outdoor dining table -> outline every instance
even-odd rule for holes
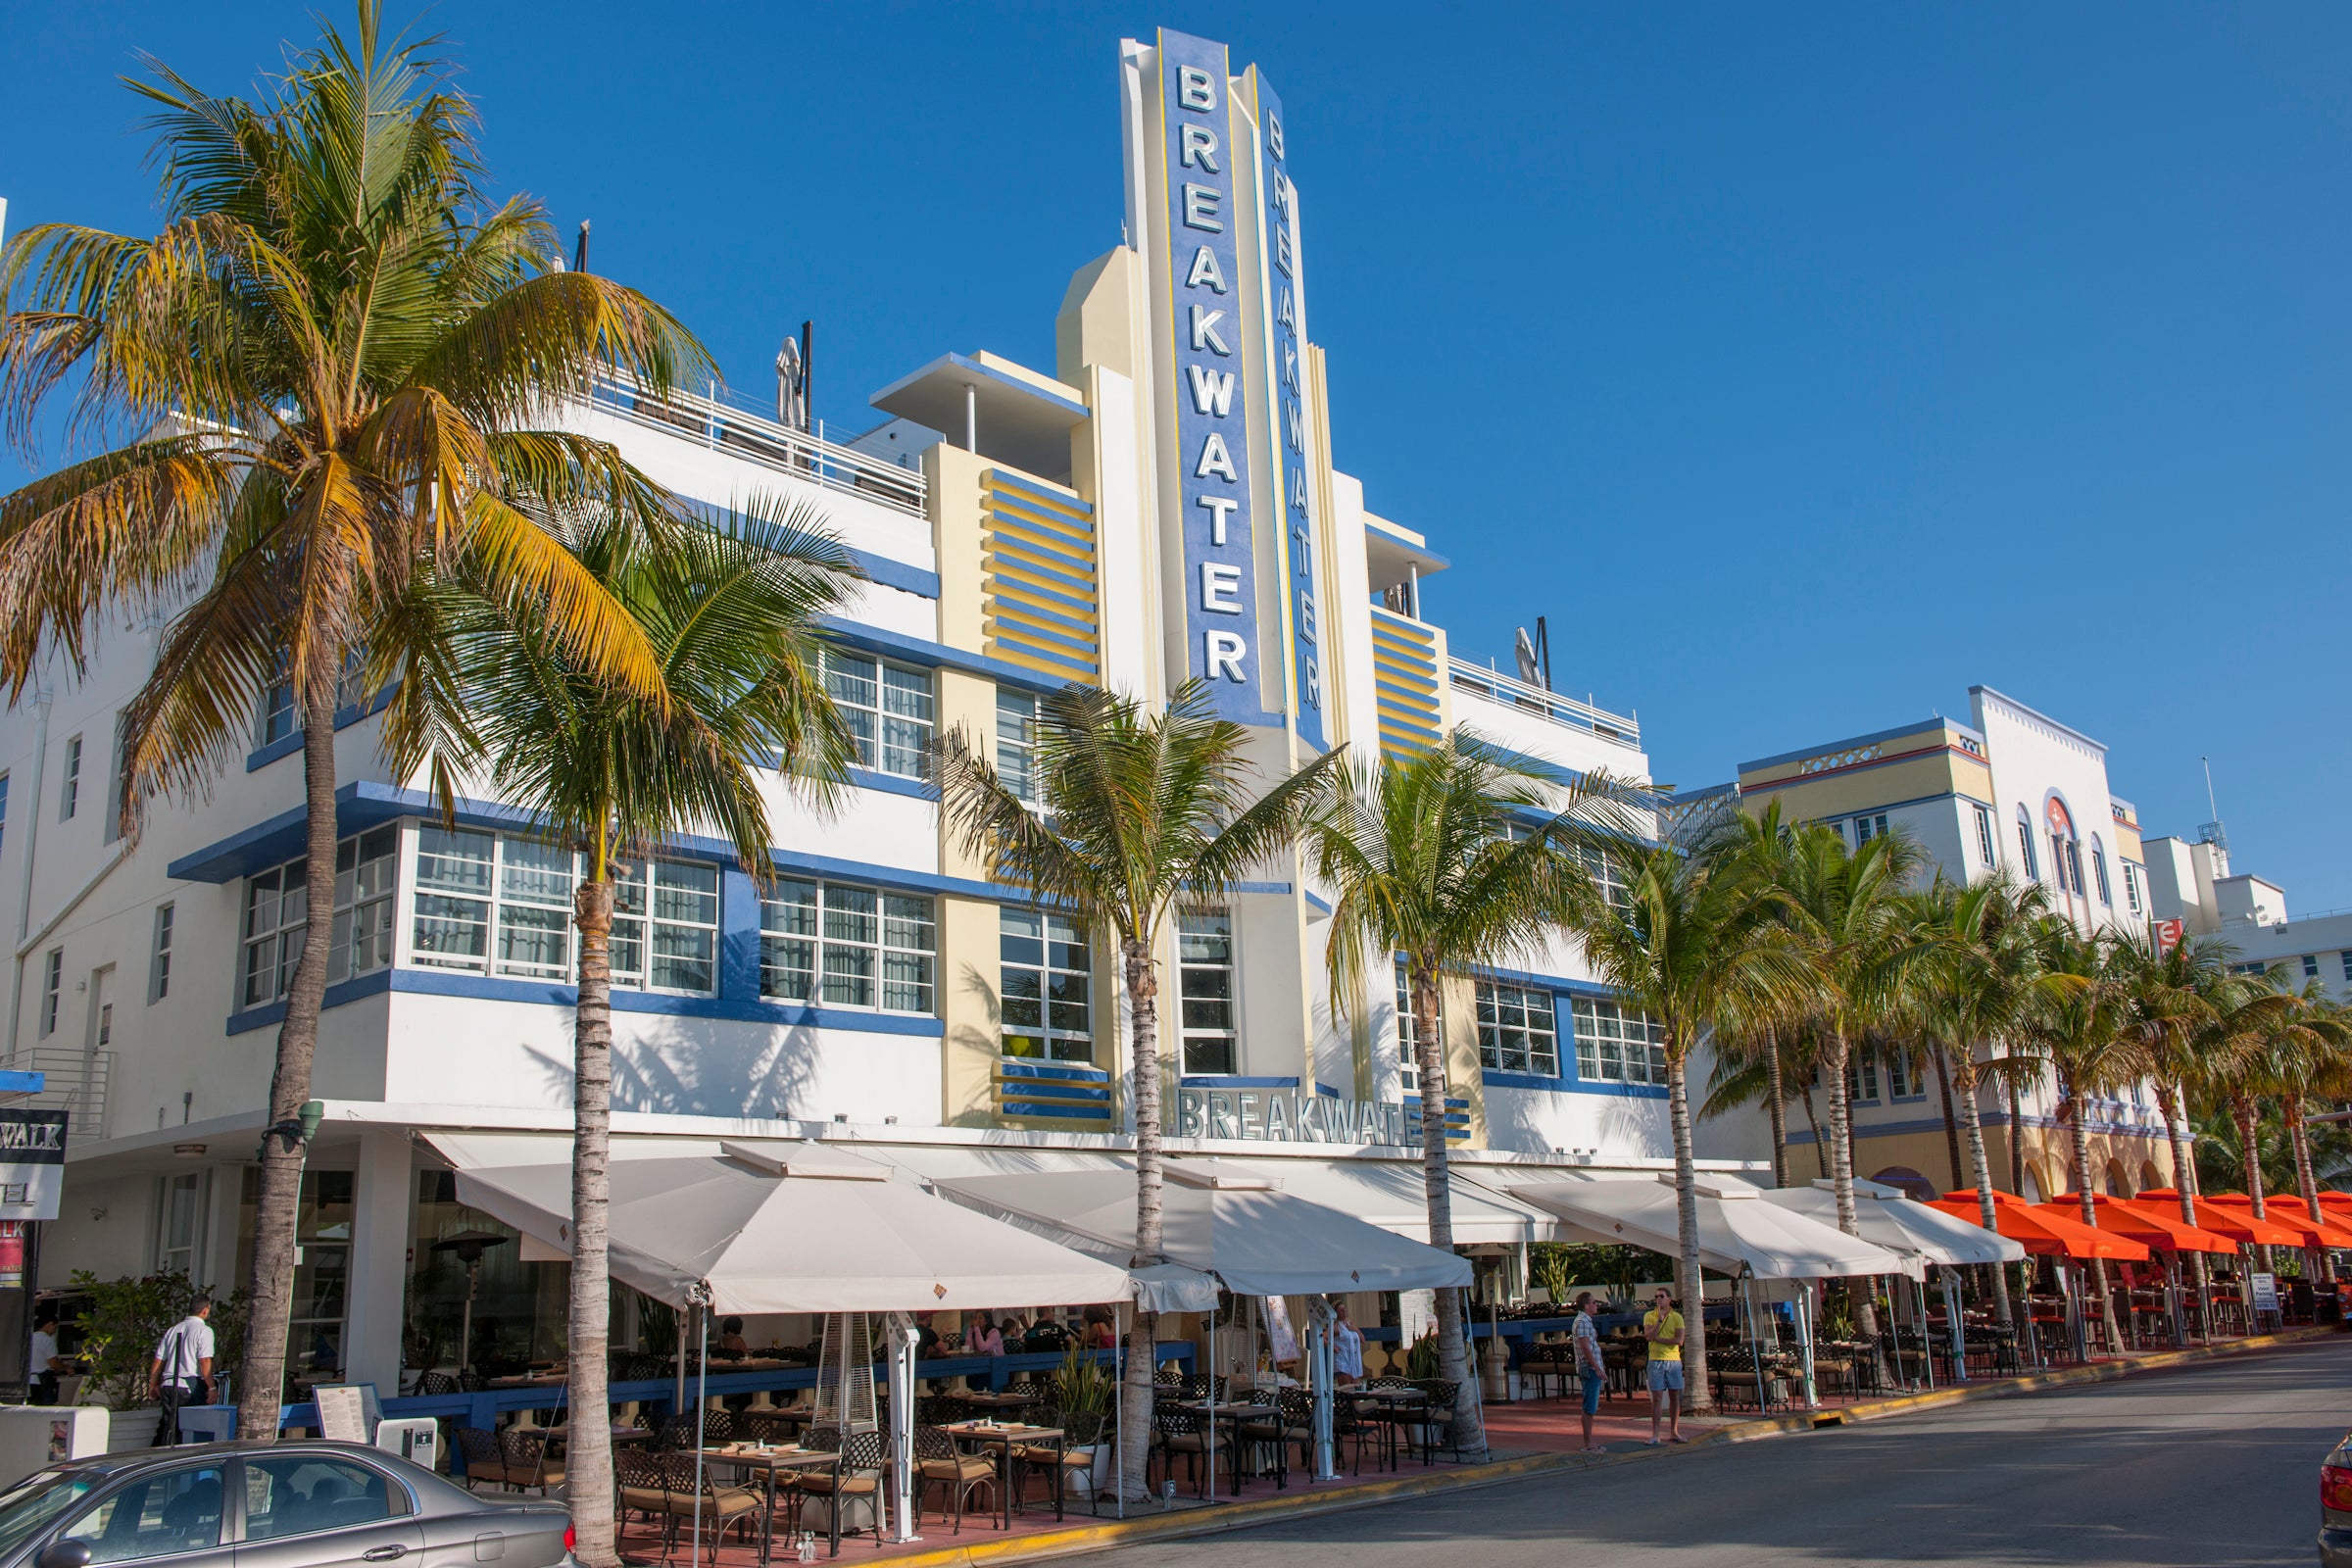
[[[996,1448],[999,1469],[998,1501],[1002,1529],[1010,1529],[1012,1465],[1013,1447],[1051,1446],[1058,1455],[1053,1468],[1055,1516],[1057,1522],[1064,1520],[1064,1467],[1057,1458],[1067,1443],[1066,1431],[1062,1428],[1011,1423],[969,1421],[943,1426],[940,1430],[956,1441]]]
[[[837,1450],[811,1449],[796,1446],[787,1447],[743,1444],[729,1444],[703,1448],[705,1462],[758,1472],[764,1477],[764,1499],[760,1519],[760,1535],[758,1562],[763,1568],[770,1563],[778,1477],[782,1473],[830,1469],[837,1475],[841,1456]],[[830,1512],[830,1551],[838,1556],[842,1506],[838,1495]]]
[[[976,1408],[991,1410],[1021,1410],[1031,1408],[1043,1402],[1043,1396],[1036,1394],[1009,1392],[968,1392],[949,1396],[958,1402]]]
[[[1369,1404],[1385,1406],[1384,1418],[1377,1423],[1381,1436],[1381,1446],[1387,1469],[1401,1468],[1396,1444],[1403,1423],[1401,1416],[1409,1408],[1427,1409],[1428,1394],[1417,1388],[1395,1389],[1350,1388],[1337,1391],[1337,1396],[1358,1405]]]

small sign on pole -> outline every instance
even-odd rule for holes
[[[2252,1310],[2258,1317],[2266,1313],[2276,1318],[2281,1316],[2275,1274],[2267,1272],[2256,1272],[2249,1275],[2250,1303]]]

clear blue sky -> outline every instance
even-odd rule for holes
[[[594,219],[594,264],[669,303],[756,393],[785,327],[815,317],[819,414],[858,428],[868,393],[943,351],[987,348],[1050,369],[1053,316],[1069,273],[1120,238],[1116,42],[1163,24],[1224,39],[1285,95],[1317,337],[1332,355],[1336,453],[1379,512],[1426,531],[1456,564],[1426,595],[1464,657],[1508,659],[1512,626],[1549,615],[1558,685],[1640,712],[1658,777],[1686,787],[1729,778],[1738,760],[1965,709],[1971,682],[1990,683],[2109,743],[2112,783],[2157,834],[2206,819],[2199,755],[2210,754],[2239,866],[2284,883],[2295,909],[2352,904],[2352,816],[2345,813],[2352,302],[2352,11],[2339,6],[1596,7],[1151,6],[445,4],[425,16],[466,69],[496,177],[543,198],[564,230]],[[144,48],[218,89],[239,88],[312,25],[299,6],[15,2],[0,13],[0,184],[11,225],[66,218],[145,233],[154,221],[135,105],[112,79]]]

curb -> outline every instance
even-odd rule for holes
[[[2001,1380],[1974,1383],[1826,1410],[1739,1422],[1698,1436],[1680,1449],[1639,1447],[1595,1457],[1573,1451],[1531,1454],[1470,1468],[1332,1489],[1318,1494],[1255,1498],[1211,1508],[1090,1523],[1026,1537],[971,1543],[879,1558],[874,1568],[996,1568],[1180,1538],[1205,1536],[1427,1495],[1504,1484],[1537,1475],[1602,1468],[1823,1428],[1871,1421],[2020,1394],[2093,1384],[2331,1338],[2342,1331],[2327,1327],[2295,1330],[2184,1350],[2157,1352],[2129,1362],[2108,1362]]]

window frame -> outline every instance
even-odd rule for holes
[[[67,738],[61,784],[60,822],[72,821],[77,813],[79,789],[83,756],[83,736],[78,733]]]
[[[175,901],[168,900],[155,906],[151,933],[148,1005],[155,1004],[169,998],[175,920]]]
[[[1040,714],[1039,699],[1035,693],[999,683],[996,688],[995,765],[999,778],[1015,797],[1032,806],[1039,803],[1037,768],[1037,730]],[[1008,717],[1019,729],[1008,738]]]
[[[399,879],[401,825],[389,822],[337,840],[336,906],[330,912],[326,984],[330,986],[390,969],[396,963],[398,923],[403,904]],[[301,953],[298,939],[289,953],[288,943],[308,925],[306,857],[295,858],[241,879],[234,989],[235,1011],[249,1011],[283,1002]],[[265,935],[254,925],[256,885],[267,878],[277,882],[273,923]],[[272,986],[267,995],[255,997],[253,950],[264,942],[272,943]],[[371,950],[368,962],[355,965],[355,930],[370,919],[374,922],[364,934]],[[298,892],[304,904],[303,919],[284,919],[285,900]],[[343,865],[347,854],[352,863],[348,872]],[[362,859],[363,848],[373,851]]]
[[[1401,954],[1396,957],[1397,1041],[1400,1091],[1405,1094],[1418,1094],[1420,1081],[1417,1054],[1417,1027],[1411,1007],[1408,960]],[[1438,1029],[1440,1051],[1444,1050],[1444,993],[1442,976],[1438,989]]]
[[[1000,905],[999,1001],[1000,1004],[1000,1054],[1007,1059],[1096,1065],[1096,1047],[1092,949],[1085,926],[1063,913],[1030,906]],[[1037,1007],[1034,1026],[1017,1025],[1010,1020],[1016,1001]],[[1035,977],[1035,995],[1013,996],[1012,975]],[[1037,959],[1013,956],[1011,943],[1035,943]],[[1015,1037],[1034,1038],[1038,1050],[1016,1053],[1008,1045]],[[1072,1007],[1085,1022],[1082,1032],[1065,1021]],[[1022,920],[1034,920],[1035,931],[1013,931],[1007,926]],[[1056,987],[1076,981],[1076,995],[1056,994]],[[1077,963],[1056,962],[1056,956],[1067,958],[1074,948]]]
[[[1512,981],[1481,978],[1474,983],[1480,1067],[1482,1071],[1551,1080],[1561,1079],[1557,996],[1550,988]],[[1508,1040],[1513,1034],[1521,1037],[1519,1065],[1512,1065]],[[1542,1022],[1538,1021],[1539,1003]]]
[[[1572,995],[1570,1010],[1578,1081],[1634,1088],[1663,1088],[1667,1083],[1660,1025],[1645,1011],[1628,1008],[1618,998]],[[1642,1076],[1633,1074],[1631,1047],[1638,1043],[1642,1046]],[[1615,1072],[1608,1070],[1607,1055],[1613,1050],[1616,1060]]]
[[[56,1033],[62,1002],[63,951],[62,946],[48,950],[44,957],[43,986],[37,1034],[39,1038],[50,1038]]]
[[[1230,906],[1202,906],[1179,910],[1176,933],[1178,968],[1178,1022],[1180,1076],[1231,1076],[1239,1070],[1239,953]],[[1187,938],[1221,938],[1224,946],[1223,961],[1196,960],[1188,956]],[[1191,1020],[1195,1004],[1207,1007],[1223,1006],[1226,1022],[1222,1027],[1197,1026]],[[1204,991],[1197,996],[1189,989],[1195,976],[1223,975],[1224,993],[1221,999]],[[1224,1052],[1224,1065],[1213,1068],[1195,1064],[1195,1047]],[[1188,923],[1203,923],[1221,921],[1222,931],[1187,930]]]
[[[2023,805],[2018,808],[2017,828],[2024,873],[2029,881],[2038,882],[2043,881],[2037,862],[2035,836],[2031,816]]]
[[[1991,811],[1988,808],[1979,805],[1973,807],[1977,827],[1981,863],[1986,868],[1996,868],[1998,863],[1997,843],[1993,828]]]
[[[828,643],[820,651],[820,675],[825,689],[856,739],[859,767],[883,775],[921,781],[930,778],[930,748],[938,727],[938,701],[936,671]],[[914,681],[921,682],[921,716],[894,710],[887,705],[890,692],[910,693]],[[839,667],[853,662],[872,666],[870,701],[848,688],[847,682],[868,682],[867,676]],[[893,743],[891,725],[900,724],[916,733]],[[909,678],[894,687],[891,675]],[[894,754],[900,762],[911,765],[894,765]]]
[[[938,906],[932,897],[830,879],[783,876],[760,900],[760,1000],[779,1005],[802,1005],[900,1016],[937,1016],[938,1004]],[[770,962],[770,947],[807,946],[808,962],[806,968]],[[800,996],[770,986],[770,973],[808,975],[808,995]],[[808,909],[810,922],[804,928],[769,924],[770,911]],[[863,1002],[833,994],[837,975],[845,984],[863,982],[873,1000]],[[862,974],[830,961],[835,950],[871,958]],[[919,947],[891,937],[912,925],[928,931],[929,947]],[[891,1005],[893,986],[916,991],[914,1005]],[[805,888],[811,894],[807,904],[775,896],[786,888]],[[849,921],[869,923],[871,938],[842,933]],[[871,901],[868,908],[856,907],[859,898]],[[837,906],[832,895],[845,896]]]

